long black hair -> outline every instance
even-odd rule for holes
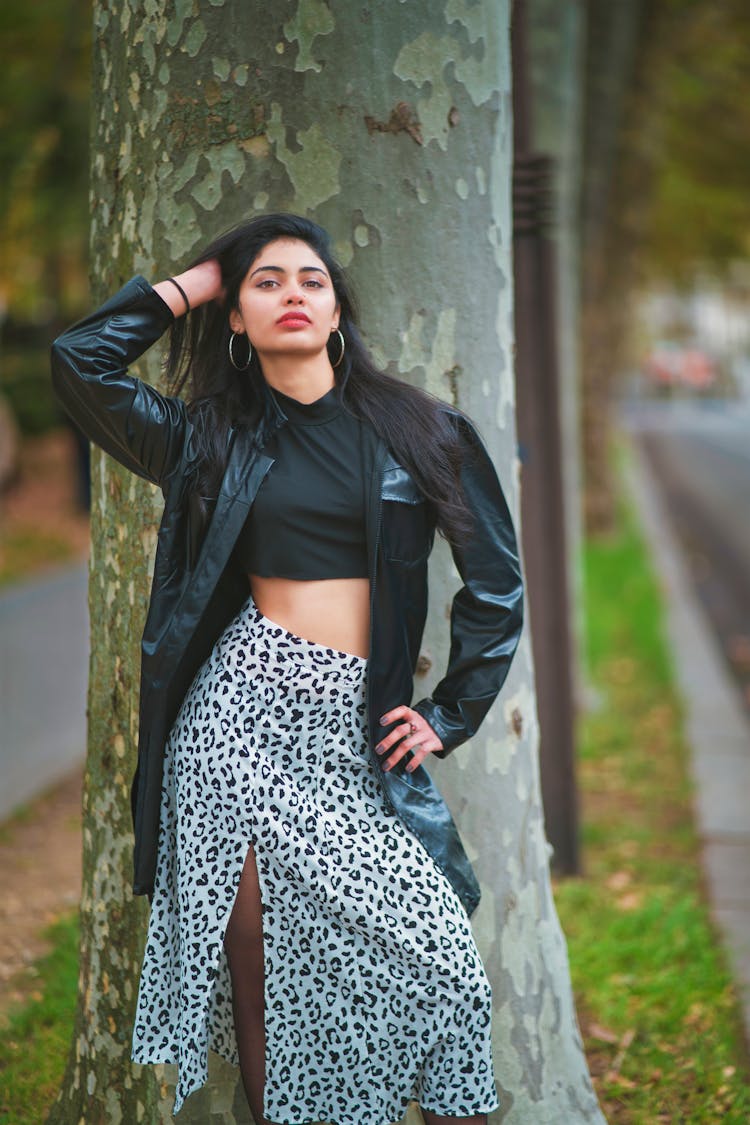
[[[238,372],[229,361],[229,311],[238,307],[240,286],[263,248],[277,239],[298,239],[309,245],[328,270],[340,310],[339,328],[346,342],[343,360],[333,371],[338,384],[343,387],[342,400],[353,415],[370,423],[408,471],[434,510],[438,531],[452,542],[466,538],[472,522],[464,502],[460,482],[461,453],[455,421],[438,398],[378,369],[365,347],[358,328],[355,298],[343,269],[333,256],[327,231],[311,221],[292,214],[278,213],[255,217],[223,233],[190,263],[191,267],[215,258],[220,264],[225,294],[223,302],[208,302],[173,323],[167,360],[167,379],[173,392],[187,391],[190,412],[202,415],[202,424],[196,427],[199,450],[199,468],[194,486],[200,499],[216,495],[226,466],[229,427],[245,425],[257,429],[266,404],[261,366],[255,352],[247,369]],[[339,359],[340,341],[333,333],[329,353],[332,365]]]

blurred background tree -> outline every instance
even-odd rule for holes
[[[91,3],[87,0],[9,0],[0,7],[0,39],[3,57],[0,69],[0,221],[0,305],[14,321],[45,321],[77,311],[85,304],[87,292],[88,194],[88,130],[90,86]]]
[[[706,265],[721,274],[739,257],[747,258],[750,227],[750,196],[747,189],[750,154],[750,7],[741,0],[635,0],[629,5],[613,5],[607,0],[586,0],[586,68],[582,78],[585,107],[581,202],[581,427],[585,524],[590,533],[607,532],[614,522],[614,492],[610,471],[610,404],[619,374],[633,361],[634,298],[654,279],[683,285]]]
[[[652,85],[654,96],[648,100],[636,97],[636,122],[630,125],[631,142],[654,167],[651,198],[644,225],[643,264],[648,271],[675,281],[692,276],[697,263],[708,263],[721,272],[735,258],[746,258],[750,253],[750,42],[750,6],[742,0],[659,0],[660,12],[653,49],[644,44],[656,73]]]

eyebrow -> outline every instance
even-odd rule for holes
[[[259,267],[251,273],[250,278],[259,272],[263,272],[270,271],[282,274],[287,272],[283,267],[272,265],[268,265],[261,267]],[[306,266],[300,268],[299,273],[316,272],[327,276],[326,271],[314,266]]]

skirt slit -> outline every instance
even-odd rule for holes
[[[175,1114],[189,1094],[206,1082],[209,1047],[236,1066],[239,1062],[232,1011],[232,988],[224,939],[250,844],[254,850],[260,891],[263,940],[266,1049],[265,1115],[270,1121],[292,1125],[321,1120],[336,1125],[389,1125],[402,1117],[411,1099],[449,1116],[471,1116],[497,1108],[491,1053],[491,991],[461,901],[426,849],[395,815],[383,793],[366,735],[365,659],[309,642],[262,616],[250,597],[196,676],[174,724],[166,747],[157,873],[133,1034],[134,1061],[178,1063]]]

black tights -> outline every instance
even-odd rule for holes
[[[265,1080],[264,974],[262,921],[259,883],[254,851],[251,845],[246,857],[237,895],[227,928],[224,943],[232,981],[234,1022],[243,1084],[255,1125],[270,1125],[263,1113],[263,1093]],[[449,1117],[422,1110],[426,1125],[487,1125],[486,1113],[470,1117]]]
[[[268,1125],[263,1113],[263,1093],[265,1081],[264,976],[263,951],[263,936],[259,884],[254,852],[251,845],[247,854],[236,898],[227,928],[224,943],[232,981],[234,1020],[243,1084],[250,1108],[256,1125]]]

